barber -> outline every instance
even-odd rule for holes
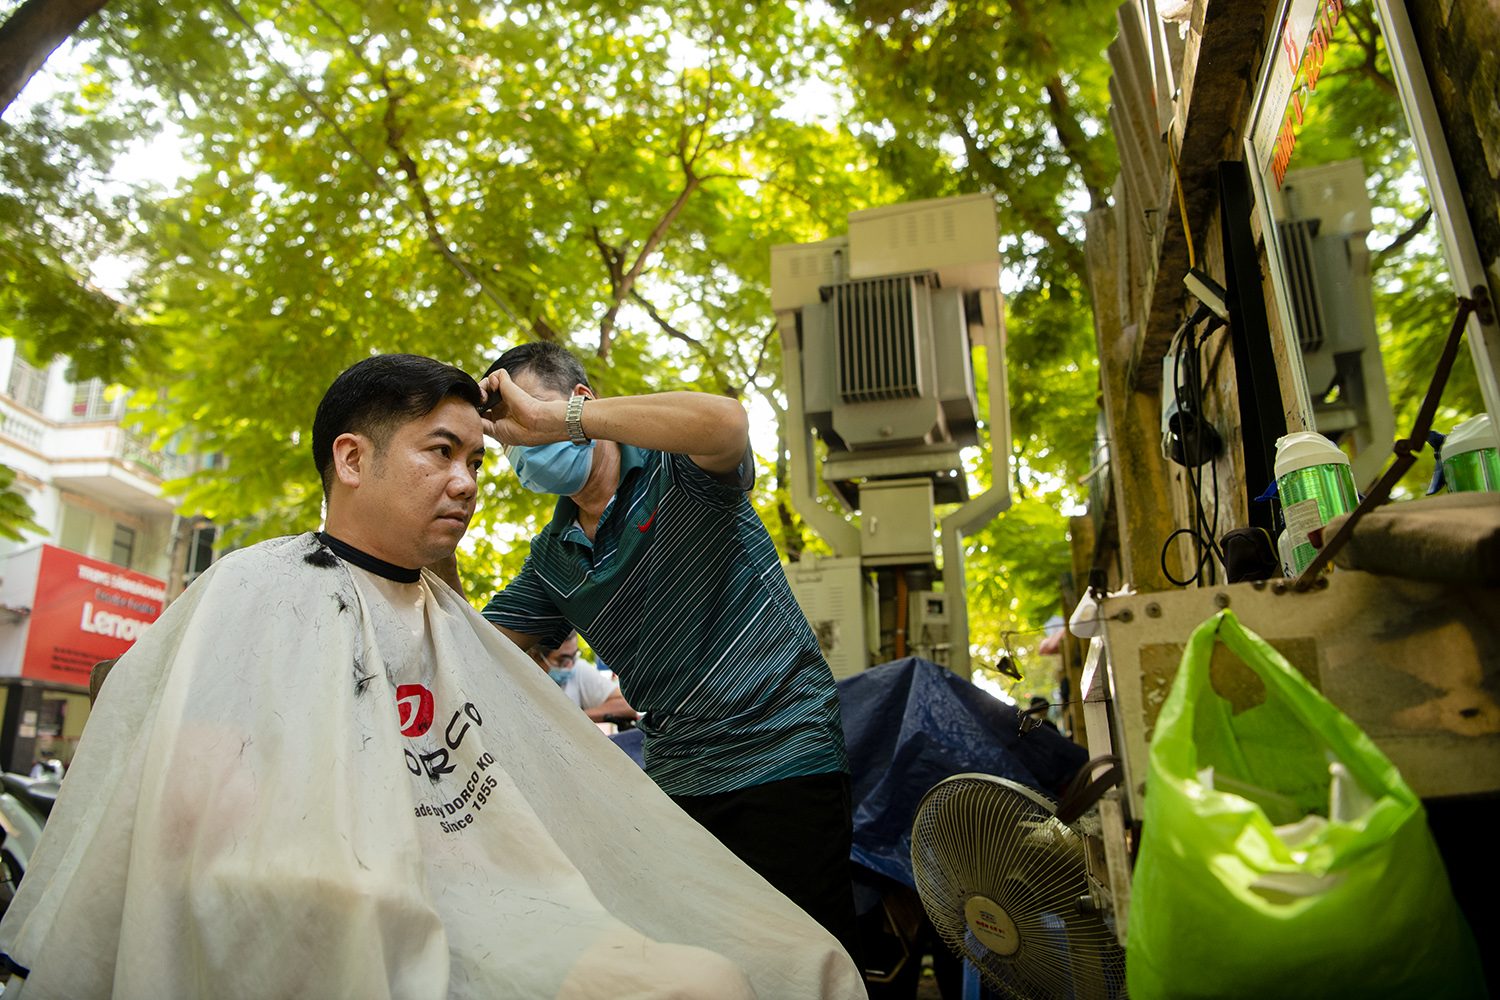
[[[774,544],[746,496],[755,478],[746,413],[738,400],[688,391],[600,399],[578,359],[557,344],[539,341],[510,348],[486,372],[486,433],[500,442],[523,487],[558,497],[552,521],[535,537],[521,573],[489,601],[482,614],[523,650],[539,642],[556,648],[576,629],[616,673],[625,699],[641,714],[646,771],[665,792],[739,857],[831,931],[858,959],[849,866],[852,823],[850,783],[836,691],[828,665],[787,584]]]

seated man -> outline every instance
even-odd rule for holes
[[[532,646],[529,652],[537,663],[562,690],[564,694],[584,711],[588,718],[595,722],[632,721],[638,716],[622,695],[610,672],[598,668],[579,654],[578,638],[575,631],[560,647],[552,648],[540,643]]]
[[[327,502],[325,531],[269,541],[230,554],[195,582],[119,661],[88,725],[39,847],[0,928],[0,947],[14,976],[5,993],[28,998],[475,997],[863,997],[859,974],[834,940],[687,817],[617,749],[583,736],[589,724],[528,659],[425,567],[450,557],[473,513],[483,449],[477,384],[458,369],[409,354],[368,358],[339,375],[319,406],[311,439]]]

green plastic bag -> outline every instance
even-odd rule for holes
[[[1205,622],[1191,636],[1169,696],[1161,709],[1150,750],[1142,832],[1128,919],[1127,982],[1132,999],[1177,998],[1487,997],[1475,941],[1455,901],[1420,801],[1373,743],[1264,641],[1245,630],[1228,610]],[[1216,640],[1224,642],[1265,683],[1266,702],[1236,714],[1210,685],[1209,667]]]

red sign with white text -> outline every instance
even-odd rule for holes
[[[163,611],[165,582],[68,550],[43,544],[21,675],[42,680],[87,686],[93,664],[122,654]]]

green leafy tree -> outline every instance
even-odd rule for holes
[[[580,350],[602,391],[614,395],[682,384],[735,396],[784,423],[779,344],[768,312],[768,246],[819,239],[842,230],[849,209],[982,189],[996,192],[1007,271],[1013,425],[1018,507],[974,540],[969,568],[984,621],[976,640],[993,650],[1003,629],[1044,616],[1067,556],[1059,505],[1077,500],[1070,477],[1086,462],[1096,378],[1080,254],[1081,215],[1113,173],[1113,145],[1100,140],[1113,9],[1100,3],[845,7],[846,22],[823,25],[801,5],[452,3],[436,9],[323,0],[288,6],[255,0],[199,5],[147,1],[105,9],[82,29],[88,102],[62,118],[106,153],[166,122],[183,131],[197,170],[166,198],[135,192],[98,213],[111,253],[132,255],[143,267],[124,307],[105,301],[123,325],[99,341],[128,346],[121,358],[162,357],[136,381],[160,400],[138,419],[163,437],[182,433],[229,460],[180,484],[186,507],[238,525],[240,542],[316,524],[321,500],[304,439],[316,401],[334,372],[373,351],[420,351],[476,371],[516,339],[553,338]],[[513,575],[551,504],[492,474],[461,559],[477,593]],[[821,548],[788,505],[781,439],[754,500],[780,546],[790,555]],[[834,59],[855,85],[854,113],[838,125],[806,124],[787,106]],[[50,202],[27,203],[35,233],[85,186],[60,175]],[[87,275],[88,247],[64,233],[70,258],[53,272]],[[109,109],[124,126],[109,134],[94,109]]]
[[[142,12],[104,12],[90,66],[107,87],[143,86],[190,140],[200,169],[172,195],[137,209],[149,238],[140,302],[151,332],[171,351],[160,403],[138,419],[163,437],[185,431],[230,462],[181,484],[186,507],[240,525],[239,541],[315,525],[321,504],[303,433],[331,374],[372,351],[414,350],[478,371],[500,350],[519,339],[556,338],[584,354],[597,387],[615,395],[683,384],[780,407],[780,351],[767,305],[769,244],[821,238],[853,208],[894,192],[878,173],[860,171],[864,151],[850,134],[789,118],[784,104],[821,54],[820,28],[795,9],[777,4],[725,12],[710,4],[521,7],[458,5],[433,18],[424,10],[329,2],[288,8],[250,3],[196,10],[147,5]],[[549,507],[501,475],[487,478],[479,522],[464,555],[468,575],[486,586],[513,574]],[[763,494],[789,550],[807,544],[776,479]],[[190,42],[210,52],[201,65],[163,57]]]
[[[115,383],[161,363],[156,342],[133,309],[98,288],[91,280],[91,267],[102,256],[127,252],[138,234],[131,221],[132,198],[109,192],[104,182],[118,149],[133,132],[134,113],[101,108],[97,94],[86,90],[37,107],[15,123],[0,122],[0,335],[16,337],[34,362],[44,363],[59,353],[70,355],[80,378],[100,377]]]
[[[14,488],[16,471],[0,464],[0,536],[15,541],[25,541],[27,532],[42,536],[47,533],[33,520],[34,512],[21,494]]]

